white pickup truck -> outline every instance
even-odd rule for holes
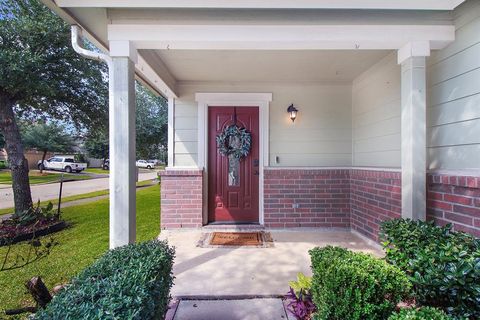
[[[57,156],[48,159],[43,162],[40,160],[37,165],[38,169],[56,170],[63,171],[70,173],[74,171],[78,173],[86,169],[88,164],[84,163],[79,163],[75,161],[73,157]]]

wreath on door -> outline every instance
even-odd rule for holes
[[[251,134],[246,128],[240,127],[234,124],[225,128],[216,138],[218,148],[221,155],[235,158],[240,160],[241,159],[248,156],[251,148]]]

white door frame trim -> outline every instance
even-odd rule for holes
[[[198,104],[198,167],[204,170],[203,189],[204,200],[203,203],[203,224],[208,223],[208,140],[207,132],[208,124],[208,106],[228,106],[245,107],[258,106],[259,110],[259,160],[260,164],[259,169],[259,223],[264,225],[264,167],[269,167],[269,105],[272,100],[272,93],[195,93],[195,100]]]

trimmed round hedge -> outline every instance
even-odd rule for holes
[[[395,219],[383,223],[381,227],[381,234],[382,244],[386,253],[386,261],[402,269],[408,276],[413,285],[413,290],[416,302],[422,306],[430,306],[444,310],[449,316],[459,319],[480,319],[480,239],[462,232],[453,232],[451,224],[441,227],[434,225],[434,222],[413,221],[408,219]]]
[[[403,309],[399,312],[391,315],[387,320],[447,320],[452,319],[446,315],[443,311],[435,308],[429,307],[423,307],[418,309]]]
[[[73,279],[69,285],[59,293],[45,309],[40,311],[35,315],[35,319],[143,319],[162,319],[167,310],[170,297],[170,289],[173,283],[172,269],[174,256],[174,249],[170,248],[166,242],[155,240],[142,243],[129,245],[109,251]]]
[[[334,320],[339,319],[360,320],[387,319],[395,309],[397,304],[409,295],[411,285],[406,275],[400,269],[370,255],[352,252],[343,248],[330,246],[323,248],[317,248],[310,250],[313,274],[312,285],[311,289],[314,303],[318,308],[313,318],[317,320]]]

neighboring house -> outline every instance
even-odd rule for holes
[[[161,173],[162,229],[197,228],[214,223],[256,223],[269,228],[348,228],[377,241],[380,221],[393,218],[434,219],[438,224],[453,223],[456,229],[480,235],[480,2],[475,0],[347,0],[255,1],[233,0],[145,0],[140,2],[120,0],[43,0],[68,22],[79,25],[86,36],[109,53],[111,68],[113,98],[110,111],[112,171],[111,194],[111,247],[135,241],[135,166],[134,149],[134,75],[169,100],[169,156],[167,169]],[[229,160],[219,152],[215,138],[235,120],[253,135],[249,154],[240,161]],[[287,108],[292,104],[298,111],[295,121],[291,120]]]
[[[27,161],[30,170],[31,169],[37,169],[37,163],[42,160],[43,152],[39,151],[35,149],[27,149],[24,154],[25,157]],[[8,155],[5,149],[0,149],[0,160],[8,160]],[[46,155],[46,159],[50,158],[49,157],[53,156],[53,152],[48,152]]]

